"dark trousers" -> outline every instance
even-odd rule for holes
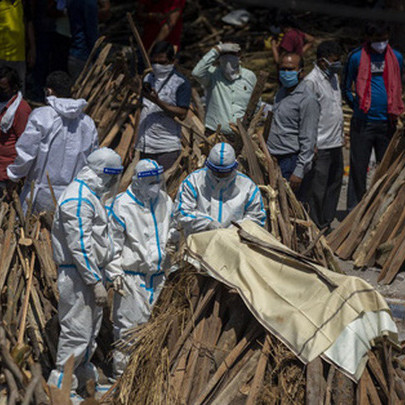
[[[178,151],[173,151],[171,152],[154,154],[141,152],[140,157],[140,159],[151,159],[156,161],[159,165],[163,166],[163,167],[165,171],[169,169],[175,162],[179,156],[181,151],[177,150]]]
[[[275,156],[278,162],[282,176],[283,176],[288,182],[296,167],[298,158],[298,153],[291,153],[293,154],[281,155]],[[299,189],[294,191],[296,196],[299,201],[304,202],[305,200],[305,195],[304,191],[306,188],[306,175]]]
[[[308,187],[307,192],[306,199],[308,203],[310,216],[320,230],[321,229],[329,227],[335,216],[339,199],[342,182],[343,172],[343,156],[342,147],[319,150],[313,163],[313,167],[306,177],[306,183]]]
[[[282,176],[288,181],[289,181],[290,177],[293,173],[296,167],[298,157],[298,153],[294,154],[281,155],[275,156],[278,162],[281,172]]]
[[[352,209],[360,202],[366,191],[367,173],[369,162],[373,147],[375,151],[377,163],[381,162],[382,159],[394,132],[397,127],[388,121],[366,121],[357,119],[353,117],[351,122],[350,135],[350,171],[347,204],[348,211]]]

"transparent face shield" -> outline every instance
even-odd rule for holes
[[[159,195],[162,191],[166,193],[166,186],[163,175],[164,170],[162,166],[157,167],[152,169],[139,172],[134,175],[133,184],[133,190],[136,196],[143,201],[149,201],[154,202],[158,199]]]
[[[122,175],[123,171],[123,168],[111,168],[107,167],[103,169],[103,173],[99,176],[103,179],[104,192],[102,193],[101,200],[103,204],[108,206],[112,204],[116,197],[118,193]]]
[[[208,171],[209,175],[213,182],[217,185],[222,186],[233,180],[236,174],[236,170],[239,162],[235,161],[231,164],[227,166],[221,165],[217,165],[213,163],[208,159],[206,161],[206,165],[209,170]]]

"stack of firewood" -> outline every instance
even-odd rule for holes
[[[35,399],[35,404],[44,404],[48,402],[42,387],[43,378],[41,368],[52,369],[55,361],[57,338],[57,325],[55,317],[58,297],[56,282],[56,268],[53,260],[49,228],[49,220],[46,214],[39,216],[31,216],[29,207],[27,214],[23,214],[19,200],[15,193],[14,200],[11,204],[2,201],[0,208],[0,323],[1,382],[6,384],[10,404],[21,403],[28,404]]]
[[[371,187],[360,203],[350,213],[340,225],[328,238],[330,245],[337,255],[344,260],[353,259],[356,267],[367,267],[377,265],[382,267],[378,280],[385,284],[391,283],[402,268],[405,262],[405,212],[403,208],[405,203],[405,142],[402,128],[399,128],[394,136],[383,160],[377,169]]]
[[[181,271],[172,275],[161,295],[149,322],[128,334],[127,340],[120,345],[121,350],[127,350],[131,355],[129,364],[117,386],[116,392],[107,397],[113,404],[126,405],[135,403],[156,405],[161,404],[222,404],[346,404],[398,404],[405,399],[405,365],[398,356],[399,352],[383,339],[368,353],[369,361],[361,379],[357,385],[335,367],[318,358],[305,367],[287,347],[263,328],[249,311],[235,290],[231,290],[219,282],[196,273],[186,264]]]

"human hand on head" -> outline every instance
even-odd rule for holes
[[[235,43],[221,43],[217,45],[216,46],[216,47],[220,54],[233,53],[239,53],[241,50],[241,48],[239,44]]]

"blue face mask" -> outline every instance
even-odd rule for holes
[[[292,71],[280,70],[279,73],[279,79],[283,87],[290,88],[297,85],[299,81],[299,75],[300,71]]]

